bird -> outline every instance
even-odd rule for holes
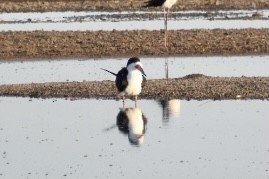
[[[123,101],[123,105],[124,107],[125,95],[135,96],[135,106],[137,103],[137,97],[141,92],[146,83],[146,75],[143,69],[143,65],[138,57],[133,57],[128,60],[126,67],[124,67],[120,70],[119,70],[117,74],[106,69],[101,68],[101,69],[110,73],[116,76],[115,84],[119,92],[119,97],[122,97]]]
[[[166,48],[168,45],[168,38],[167,27],[167,23],[169,11],[172,7],[178,0],[150,0],[146,2],[145,3],[144,7],[157,7],[161,6],[163,8],[164,16],[164,22],[165,36],[164,41],[165,39],[165,43],[164,44]]]
[[[143,143],[144,140],[144,136],[146,129],[147,122],[147,118],[145,116],[142,112],[140,108],[136,107],[131,107],[129,108],[120,108],[120,111],[117,116],[117,124],[119,131],[120,131],[125,134],[128,134],[128,138],[130,143],[134,145],[138,145]]]
[[[181,105],[181,103],[179,99],[160,99],[156,101],[158,102],[158,103],[162,109],[162,119],[164,123],[168,123],[168,122],[170,118],[171,117],[175,118],[179,117]]]

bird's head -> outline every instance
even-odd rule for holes
[[[147,76],[146,75],[143,69],[143,66],[139,58],[137,57],[133,57],[129,59],[127,63],[127,70],[130,71],[135,70],[139,70],[142,74],[143,76]]]

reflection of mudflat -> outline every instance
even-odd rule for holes
[[[117,124],[118,128],[122,133],[127,134],[128,134],[128,138],[130,143],[136,145],[142,144],[144,140],[144,136],[146,128],[147,120],[145,116],[143,114],[140,108],[136,107],[134,108],[121,108],[120,111],[117,116]]]
[[[168,122],[171,117],[174,118],[175,118],[179,117],[180,111],[180,100],[176,99],[169,100],[165,99],[161,99],[163,100],[158,100],[158,104],[162,107],[162,119],[164,123]]]

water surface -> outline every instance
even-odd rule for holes
[[[155,30],[164,29],[163,20],[153,20],[151,21],[130,21],[108,22],[79,22],[61,23],[63,22],[55,23],[23,23],[15,24],[17,23],[11,24],[9,23],[5,24],[1,24],[0,31],[33,31],[37,30],[52,31],[97,31],[102,30],[106,31],[117,30]],[[193,20],[169,20],[168,27],[169,30],[175,30],[206,29],[238,29],[253,28],[257,29],[262,28],[269,28],[269,20],[213,20],[215,21],[209,20],[200,20],[195,19]]]
[[[163,18],[163,11],[120,11],[122,12],[114,11],[65,11],[63,12],[30,12],[0,13],[0,23],[25,23],[48,22],[75,22],[98,21],[127,21],[134,20],[141,21],[148,20],[153,18],[156,19]],[[197,10],[189,11],[179,11],[169,12],[170,19],[184,20],[199,19],[232,19],[236,19],[251,17],[257,13],[260,13],[260,19],[269,19],[269,10],[264,9],[265,10],[230,10],[208,11],[201,11]]]
[[[113,12],[85,11],[75,12],[70,11],[66,12],[55,12],[35,13],[31,12],[25,13],[0,13],[0,31],[28,31],[41,30],[50,31],[54,30],[59,31],[88,31],[86,30],[94,31],[103,30],[107,31],[116,30],[139,30],[143,29],[150,30],[156,30],[163,29],[163,18],[162,12],[145,12],[141,11],[135,12]],[[254,15],[258,11],[254,10],[238,10],[236,11],[178,11],[171,14],[169,22],[168,28],[172,30],[185,29],[212,29],[221,28],[226,29],[259,28],[269,28],[269,10],[260,10],[261,15],[258,19],[246,20]],[[157,18],[151,18],[152,14],[156,14]]]
[[[127,58],[117,58],[115,59],[108,58],[104,59],[80,59],[58,60],[49,61],[48,59],[44,59],[41,61],[26,61],[22,62],[16,61],[10,62],[0,61],[0,84],[10,84],[52,82],[77,81],[91,81],[114,80],[114,76],[104,71],[100,70],[100,68],[104,68],[114,72],[117,72],[121,67],[125,66],[127,62]],[[148,79],[157,79],[166,78],[167,74],[169,78],[176,78],[195,73],[199,73],[211,76],[224,76],[228,77],[233,76],[269,76],[269,72],[268,68],[269,64],[269,56],[213,56],[209,57],[203,56],[205,57],[171,57],[167,58],[161,57],[153,57],[141,58]],[[165,70],[167,66],[169,70]]]
[[[268,110],[269,102],[257,100],[251,101],[184,101],[174,100],[169,108],[161,108],[160,101],[148,100],[140,100],[138,106],[146,117],[147,121],[143,142],[139,145],[134,145],[129,142],[128,135],[121,132],[116,124],[116,118],[122,106],[122,102],[118,101],[88,99],[71,101],[62,99],[39,99],[0,97],[0,152],[1,156],[0,165],[0,177],[5,178],[124,178],[151,178],[155,177],[184,178],[256,178],[265,179],[269,177],[269,115]],[[134,107],[134,101],[127,100],[126,107]],[[163,115],[166,110],[170,111],[170,115]]]

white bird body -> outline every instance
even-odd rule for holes
[[[167,0],[162,4],[162,8],[165,8],[169,9],[178,1],[176,0]]]
[[[142,113],[141,109],[136,107],[137,108],[129,108],[126,112],[126,116],[127,114],[129,121],[129,125],[128,123],[129,130],[132,135],[142,135],[144,130],[144,123],[142,115]]]
[[[140,94],[142,89],[142,87],[141,85],[143,81],[143,77],[141,71],[140,71],[134,66],[139,65],[140,65],[141,68],[143,68],[142,65],[142,63],[138,62],[133,64],[132,64],[127,67],[128,73],[127,77],[128,85],[124,92],[129,95],[134,96],[136,96]]]
[[[141,144],[142,142],[143,144],[145,128],[145,124],[143,119],[143,115],[141,109],[136,107],[137,108],[128,108],[130,109],[126,110],[126,114],[129,120],[128,126],[129,130],[129,134],[128,135],[129,139],[135,143]]]

